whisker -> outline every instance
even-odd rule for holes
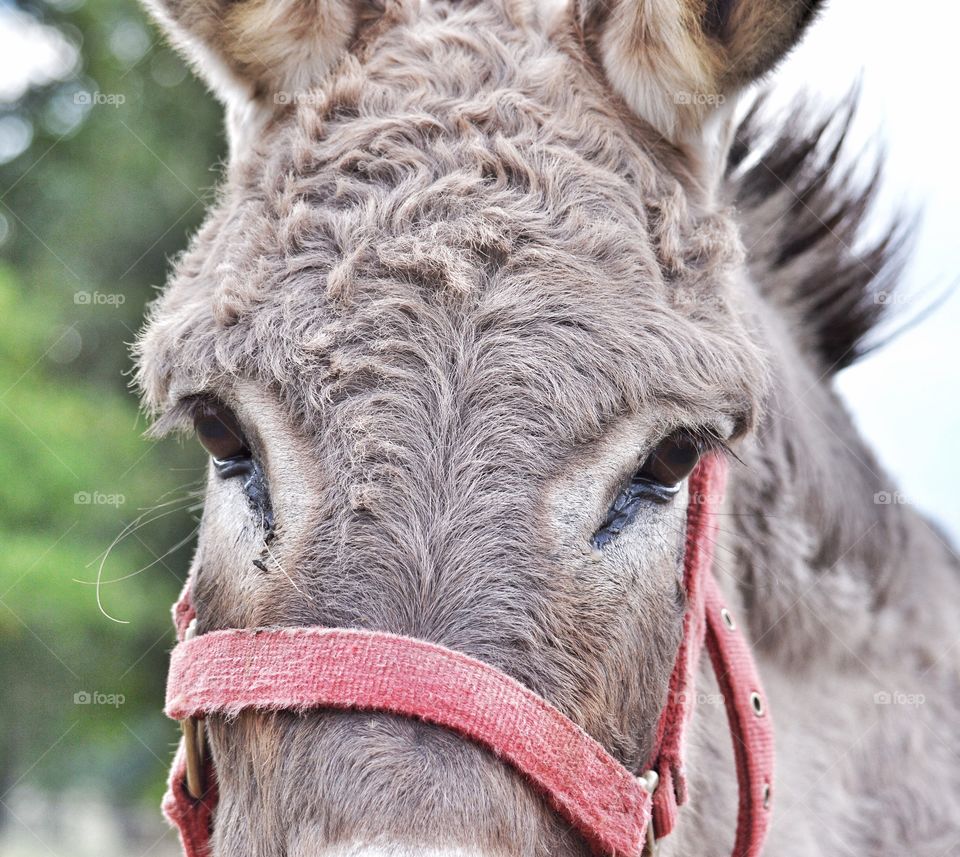
[[[309,601],[314,601],[313,597],[306,593],[296,584],[291,576],[287,572],[271,550],[268,542],[264,539],[264,545],[268,555],[287,578],[296,591]]]
[[[94,557],[85,567],[89,568],[99,561],[103,564],[114,547],[141,528],[186,508],[186,499],[180,506],[171,508],[159,514],[150,516],[151,510],[146,511],[127,524],[100,555]]]
[[[196,499],[196,491],[188,491],[185,495],[147,509],[131,522],[124,526],[120,533],[116,536],[101,555],[93,559],[86,567],[88,568],[99,560],[96,577],[93,583],[95,587],[97,608],[104,617],[118,624],[129,624],[128,620],[118,619],[110,614],[103,605],[101,591],[101,587],[105,565],[113,549],[126,538],[135,533],[141,528],[180,511]],[[161,496],[167,496],[174,491],[182,490],[182,485],[180,489],[172,489]],[[165,509],[158,514],[152,514],[159,508]],[[76,581],[81,584],[85,581]]]
[[[143,572],[148,570],[174,552],[190,542],[197,533],[199,529],[199,525],[193,528],[189,534],[151,562],[138,570],[120,577],[107,580],[100,580],[99,585],[106,585],[121,582],[138,575]],[[72,578],[73,582],[83,585],[97,585],[96,579],[91,581]]]
[[[705,532],[702,537],[706,539],[716,550],[723,552],[731,558],[736,559],[736,552],[728,546],[721,543],[713,536]],[[743,578],[736,576],[728,570],[724,569],[720,563],[719,572],[728,578],[736,582],[739,586],[753,588],[755,584],[752,584]],[[717,526],[716,532],[731,535],[736,535],[735,531],[723,529]],[[678,534],[682,532],[685,536],[686,530],[682,530],[677,529]],[[718,569],[718,564],[714,564],[714,568]]]
[[[159,519],[162,515],[145,522],[144,520],[150,513],[164,509],[169,513],[185,507],[188,502],[194,499],[202,500],[195,489],[186,492],[181,496],[168,501],[139,509],[142,513],[132,521],[126,524],[117,537],[103,553],[107,554],[121,540],[134,532],[139,526]],[[85,567],[89,567],[104,556],[102,554],[95,557]],[[186,486],[181,486],[164,493],[161,497],[167,496],[176,490],[180,490]],[[180,505],[174,508],[175,503]],[[198,507],[203,507],[201,502]]]

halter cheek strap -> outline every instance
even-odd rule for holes
[[[710,570],[714,535],[713,508],[723,491],[724,463],[711,456],[691,476],[684,574],[687,603],[683,636],[657,734],[656,751],[642,777],[629,771],[590,736],[544,699],[492,666],[432,643],[390,634],[349,629],[295,628],[216,631],[185,640],[193,616],[188,583],[174,611],[181,642],[174,648],[168,679],[166,713],[186,725],[172,771],[163,811],[180,832],[186,857],[207,857],[217,801],[216,774],[202,747],[202,718],[209,715],[231,716],[247,709],[270,711],[325,708],[388,712],[437,724],[481,745],[518,770],[585,839],[597,854],[638,856],[673,829],[687,794],[683,764],[683,738],[693,709],[695,675],[705,643],[726,703],[736,760],[740,799],[734,857],[759,856],[768,822],[773,756],[771,724],[748,645],[731,620]]]

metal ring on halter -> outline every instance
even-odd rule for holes
[[[198,800],[202,797],[204,780],[203,761],[205,753],[205,730],[203,721],[195,717],[190,717],[180,722],[184,738],[184,743],[186,758],[186,790],[193,799]],[[189,624],[184,634],[184,641],[196,637],[196,617]]]
[[[658,843],[654,826],[653,818],[651,817],[647,823],[646,834],[646,842],[643,852],[643,857],[655,857],[658,851]],[[652,796],[656,791],[659,784],[659,775],[655,770],[651,769],[642,774],[639,779],[645,790]]]

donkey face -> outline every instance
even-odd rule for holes
[[[759,72],[788,47],[805,19],[801,3],[639,3],[582,7],[546,22],[522,5],[392,4],[386,11],[325,2],[162,2],[156,9],[230,106],[233,153],[225,192],[156,306],[139,346],[140,378],[148,405],[163,413],[158,429],[191,424],[213,457],[195,570],[199,630],[267,625],[349,626],[391,631],[437,642],[496,665],[553,702],[630,766],[641,769],[649,752],[681,632],[685,479],[700,455],[749,431],[762,391],[763,365],[751,341],[736,228],[710,199],[705,108]],[[248,715],[210,725],[220,789],[214,846],[218,855],[319,855],[379,848],[385,853],[581,854],[586,850],[514,773],[486,753],[441,730],[381,714]],[[769,38],[749,37],[762,24]]]

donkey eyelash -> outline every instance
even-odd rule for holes
[[[195,419],[203,410],[218,407],[230,409],[219,397],[211,393],[200,392],[186,395],[181,398],[172,405],[153,422],[145,434],[152,439],[159,439],[172,434],[193,435],[195,428]]]
[[[740,460],[730,446],[727,439],[715,428],[708,426],[701,426],[686,430],[688,434],[699,446],[703,455],[718,453],[726,457],[730,457],[738,461]]]
[[[152,439],[159,439],[172,434],[191,434],[194,429],[194,418],[203,407],[217,401],[215,396],[200,393],[186,396],[178,400],[159,416],[150,426],[145,434]]]

